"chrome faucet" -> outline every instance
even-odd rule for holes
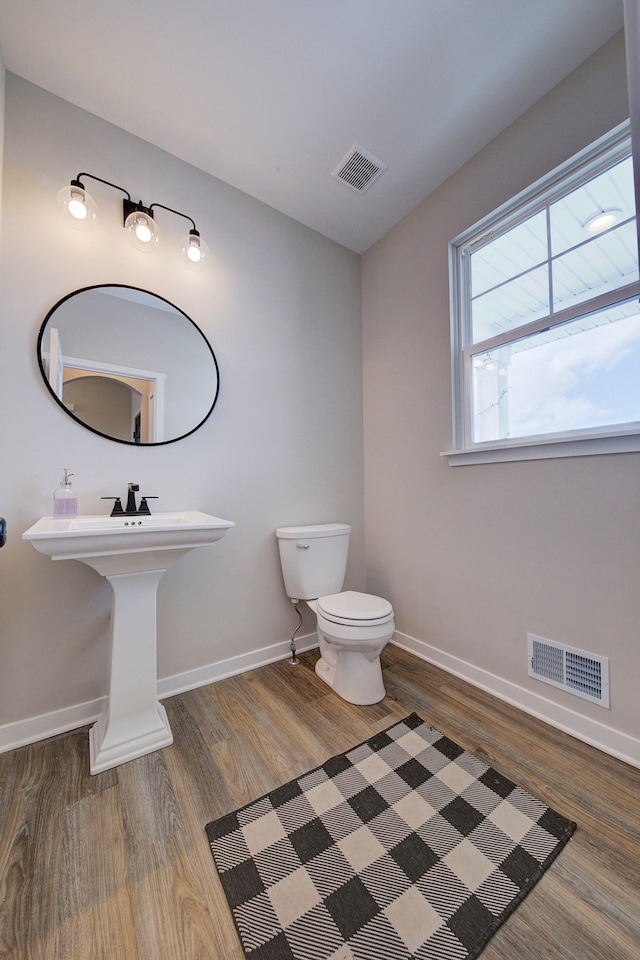
[[[115,500],[114,505],[111,512],[111,516],[149,516],[151,513],[148,503],[148,499],[158,499],[155,497],[145,496],[141,497],[139,505],[136,504],[136,494],[139,490],[139,484],[135,483],[129,483],[128,486],[126,507],[123,509],[120,497],[102,497],[102,499]]]

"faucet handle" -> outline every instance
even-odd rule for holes
[[[147,500],[150,499],[157,499],[160,497],[154,496],[142,496],[138,510],[139,514],[147,515],[151,514]]]
[[[101,499],[110,500],[115,500],[114,505],[110,516],[118,516],[124,513],[120,497],[101,497]]]

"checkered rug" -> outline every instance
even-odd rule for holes
[[[574,825],[412,714],[389,729],[243,808],[206,825],[215,863],[247,957],[251,960],[466,960],[477,957],[488,940],[536,883],[575,830]]]

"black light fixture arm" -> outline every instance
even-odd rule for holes
[[[153,218],[153,208],[158,207],[164,209],[190,221],[192,225],[192,229],[189,233],[199,236],[200,235],[196,227],[195,221],[189,216],[174,209],[159,203],[153,202],[148,209],[149,213]]]
[[[80,172],[77,176],[71,183],[72,186],[77,186],[83,189],[85,188],[80,178],[89,178],[109,186],[124,193],[131,203],[131,197],[128,191],[124,188],[87,172]]]

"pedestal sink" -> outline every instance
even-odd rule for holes
[[[43,517],[23,534],[23,539],[31,541],[35,549],[55,560],[75,559],[90,566],[109,581],[113,589],[111,628],[111,660],[107,708],[90,730],[90,770],[95,774],[169,745],[173,739],[164,708],[157,699],[156,610],[157,586],[164,572],[183,555],[194,548],[210,545],[224,536],[235,523],[197,511],[121,517],[88,516],[66,519]]]

